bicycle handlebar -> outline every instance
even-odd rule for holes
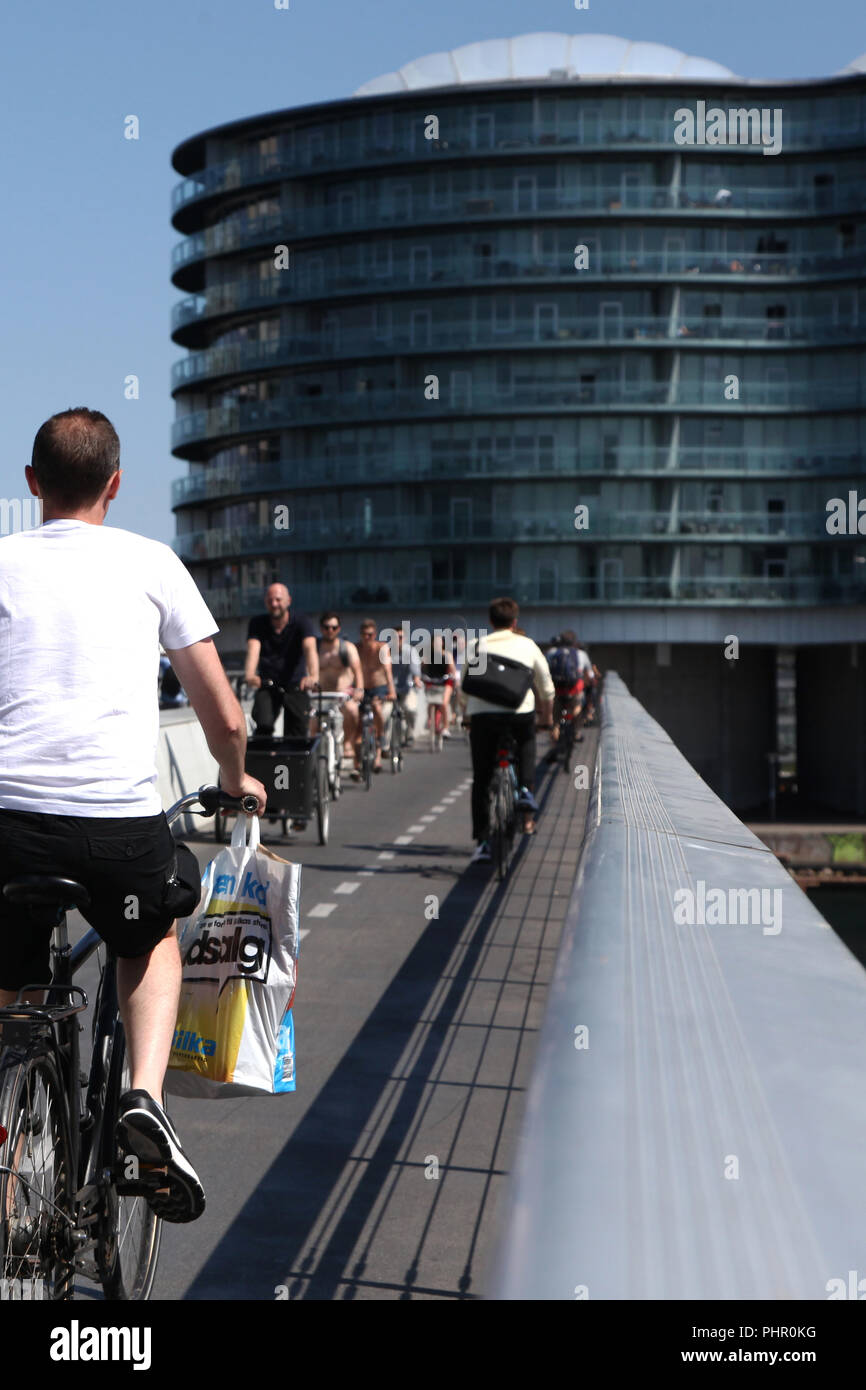
[[[196,792],[185,795],[166,812],[166,819],[170,825],[183,811],[188,810],[193,814],[212,816],[217,809],[241,810],[248,815],[256,815],[258,800],[252,793],[239,797],[232,796],[214,785],[204,785]],[[194,809],[197,802],[203,809]]]

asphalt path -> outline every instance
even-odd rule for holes
[[[529,1070],[583,833],[587,793],[561,772],[543,773],[536,790],[543,808],[536,837],[522,837],[506,883],[497,885],[488,866],[471,866],[469,794],[471,767],[467,738],[458,734],[436,755],[421,743],[407,751],[401,775],[383,769],[369,792],[351,781],[332,808],[329,845],[318,846],[314,825],[285,842],[276,825],[262,828],[264,843],[301,865],[301,947],[295,1007],[298,1090],[283,1096],[214,1101],[169,1098],[170,1112],[206,1188],[208,1209],[196,1224],[165,1227],[154,1298],[169,1300],[384,1299],[467,1299],[482,1297],[497,1230],[496,1211],[519,1131]],[[218,850],[204,832],[184,838],[204,866]],[[596,734],[590,730],[576,756],[591,772]]]

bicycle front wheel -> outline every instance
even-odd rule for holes
[[[103,1231],[99,1242],[98,1257],[102,1287],[107,1299],[118,1301],[143,1301],[149,1299],[155,1276],[160,1246],[162,1223],[149,1206],[145,1197],[117,1192],[117,1183],[125,1181],[124,1160],[117,1143],[116,1128],[121,1097],[130,1087],[130,1075],[123,1026],[118,1020],[115,1028],[103,1116],[102,1150],[103,1168],[111,1171],[113,1179],[107,1188]]]
[[[73,1221],[74,1181],[66,1095],[52,1056],[46,1054],[23,1058],[8,1050],[0,1060],[0,1229],[0,1273],[4,1290],[15,1289],[19,1298],[59,1302],[73,1297],[73,1260],[70,1236]]]

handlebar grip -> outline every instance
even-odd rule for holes
[[[223,790],[213,785],[199,787],[198,799],[206,814],[213,815],[217,808],[230,809],[241,809],[247,814],[255,814],[258,806],[258,800],[253,794],[247,794],[242,797],[231,796]]]

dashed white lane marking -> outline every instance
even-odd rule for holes
[[[327,917],[336,909],[337,905],[333,903],[318,903],[306,913],[308,917],[322,918]]]
[[[410,843],[415,839],[414,835],[403,835],[395,838],[393,843],[396,845],[406,845]]]
[[[446,806],[444,804],[440,804],[435,806],[431,807],[431,811],[438,814],[445,810]]]
[[[427,824],[432,823],[436,818],[436,816],[431,814],[432,815],[427,815],[420,818],[423,824]]]
[[[361,870],[357,871],[359,877],[368,876],[374,876],[376,869],[369,869]]]
[[[425,827],[423,824],[419,824],[415,825],[408,826],[408,833],[413,834],[421,833]]]
[[[347,881],[338,885],[333,891],[337,894],[351,894],[361,886],[356,882]]]
[[[377,856],[378,859],[383,860],[390,860],[396,857],[395,853],[392,851],[381,851]]]
[[[305,936],[309,934],[310,929],[302,929],[299,933],[299,940],[303,940]]]

